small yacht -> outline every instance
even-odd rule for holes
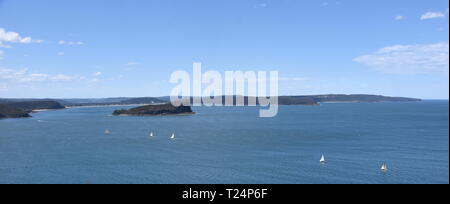
[[[387,164],[385,163],[384,162],[381,168],[382,173],[383,172],[387,172],[388,170]]]
[[[152,131],[150,134],[150,137],[154,137],[154,135]]]
[[[174,132],[170,138],[171,139],[175,139],[175,135]]]
[[[323,154],[320,160],[320,164],[321,162],[322,164],[326,162],[325,157]]]
[[[110,132],[107,128],[104,133],[105,135],[109,135],[110,133]]]

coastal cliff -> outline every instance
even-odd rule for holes
[[[118,116],[124,115],[133,116],[148,116],[169,115],[173,115],[190,114],[194,114],[190,106],[180,106],[178,107],[174,106],[170,103],[165,103],[167,104],[155,105],[151,105],[143,106],[126,110],[126,109],[117,110],[113,112],[113,115]]]

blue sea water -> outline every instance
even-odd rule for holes
[[[114,117],[110,115],[116,107],[78,108],[32,114],[34,118],[0,120],[0,183],[189,183],[242,183],[246,184],[275,183],[381,183],[449,183],[449,101],[425,101],[408,103],[332,103],[319,106],[281,106],[279,114],[276,118],[258,118],[258,107],[195,107],[196,115],[155,117]],[[384,174],[379,170],[383,162],[388,163],[389,171]],[[318,162],[322,154],[326,155],[327,163],[322,165]],[[177,139],[169,140],[171,133],[177,134]],[[112,133],[105,136],[104,129],[109,129]],[[154,132],[156,137],[150,139],[149,132]]]

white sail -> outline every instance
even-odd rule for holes
[[[107,128],[104,133],[107,135],[111,133],[110,132]]]
[[[154,135],[152,131],[150,134],[150,137],[154,137]]]
[[[381,168],[382,171],[384,172],[388,170],[387,164],[384,163]]]
[[[323,154],[320,160],[320,163],[325,163],[326,162],[325,157]]]
[[[169,139],[175,139],[175,134],[172,134],[171,138]]]

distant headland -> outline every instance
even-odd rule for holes
[[[318,105],[321,103],[336,103],[340,102],[363,103],[389,102],[413,102],[422,101],[421,99],[401,97],[392,97],[377,95],[367,95],[361,94],[355,95],[333,94],[328,95],[314,95],[292,96],[278,96],[278,105]],[[255,97],[251,97],[245,96],[242,104],[237,104],[236,100],[237,96],[233,96],[233,104],[227,104],[226,99],[225,101],[226,96],[218,96],[222,98],[223,105],[248,105],[249,101],[256,101],[257,105],[259,105],[259,99]],[[196,98],[191,96],[190,102],[192,105]]]
[[[22,101],[18,100],[10,100],[0,99],[0,119],[5,118],[22,118],[31,117],[30,113],[34,111],[43,110],[52,110],[63,109],[66,107],[55,101],[51,100],[26,100]]]
[[[31,117],[30,113],[39,110],[56,110],[71,107],[104,106],[132,106],[147,105],[127,110],[117,110],[114,115],[165,115],[191,113],[191,108],[186,106],[178,107],[174,107],[170,104],[170,97],[166,96],[164,97],[136,97],[134,98],[126,97],[95,99],[4,99],[0,98],[0,119],[5,118],[16,118]],[[391,97],[379,95],[355,94],[356,95],[333,94],[327,95],[314,95],[292,96],[282,96],[278,97],[279,101],[279,105],[309,105],[313,106],[322,103],[341,102],[364,103],[389,102],[416,102],[422,99],[401,97]],[[233,104],[225,104],[225,96],[218,96],[223,98],[223,105],[236,105],[236,96],[234,96]],[[248,97],[244,97],[244,104],[238,105],[247,105],[249,100],[254,98]],[[194,101],[194,97],[190,97],[190,102]],[[258,99],[256,99],[258,105]]]

